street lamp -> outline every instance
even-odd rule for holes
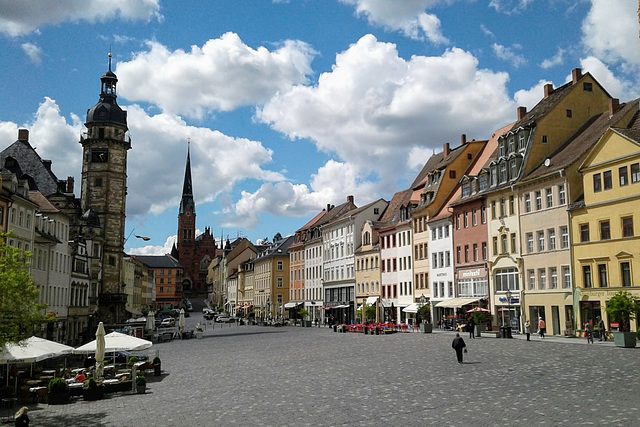
[[[421,304],[420,308],[422,309],[424,307],[426,300],[426,298],[424,294],[423,293],[420,297],[420,304]],[[420,323],[425,323],[425,320],[427,319],[420,319],[423,321]],[[421,316],[423,313],[421,309],[421,311]]]
[[[509,338],[511,335],[511,308],[510,310],[511,300],[512,294],[510,290],[507,290],[506,294],[508,305],[508,332],[509,330],[508,334]]]

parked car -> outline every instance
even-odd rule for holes
[[[121,364],[127,363],[130,358],[134,356],[138,357],[139,361],[148,361],[149,357],[143,354],[138,354],[127,351],[117,351],[115,352],[109,352],[105,353],[105,363],[112,364],[116,363]]]
[[[203,316],[205,320],[213,320],[215,317],[215,315],[213,311],[207,311],[209,312],[204,312]]]
[[[164,325],[171,326],[175,326],[175,319],[171,317],[169,317],[164,319],[163,319],[160,324],[160,326]]]
[[[230,317],[227,315],[221,314],[220,316],[219,314],[215,320],[215,321],[219,323],[227,323],[232,321]]]

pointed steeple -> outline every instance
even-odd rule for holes
[[[181,201],[180,204],[180,209],[179,213],[185,213],[185,210],[189,209],[191,213],[195,213],[195,204],[193,199],[192,180],[191,176],[190,157],[190,140],[188,140],[188,149],[183,188]]]

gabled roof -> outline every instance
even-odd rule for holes
[[[36,190],[30,190],[29,193],[29,199],[38,205],[40,212],[47,213],[58,213],[61,211],[53,205],[43,194]]]
[[[637,111],[628,126],[629,127],[623,128],[613,127],[612,129],[617,132],[626,137],[636,142],[640,143],[640,112]],[[637,98],[635,101],[631,101],[637,106],[639,100]]]
[[[334,219],[334,221],[340,220],[360,213],[363,212],[369,208],[373,205],[380,202],[380,201],[385,202],[387,202],[382,198],[380,198],[370,203],[359,208],[352,209],[346,212],[342,215]]]
[[[587,154],[600,139],[610,127],[619,126],[621,120],[635,110],[637,118],[638,114],[639,100],[637,99],[628,103],[622,105],[614,114],[610,116],[608,111],[593,117],[586,122],[569,140],[553,154],[549,158],[549,166],[542,164],[538,166],[529,174],[523,178],[521,182],[525,183],[532,180],[558,171],[570,166]],[[614,128],[622,132],[627,132],[634,133],[632,121],[632,128]]]
[[[400,192],[396,192],[389,203],[383,215],[379,221],[374,222],[374,227],[378,230],[383,230],[392,228],[399,224],[401,216],[400,209],[407,204],[406,203],[410,201],[413,192],[411,188]]]
[[[255,261],[256,262],[269,258],[278,256],[282,257],[284,256],[288,257],[288,250],[294,240],[294,236],[289,236],[275,243],[267,249],[259,254]]]
[[[166,254],[166,255],[155,256],[147,255],[149,256],[139,255],[132,255],[132,259],[133,258],[141,262],[150,268],[184,268],[175,258],[170,255]]]

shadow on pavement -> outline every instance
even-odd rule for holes
[[[56,426],[75,427],[98,426],[106,426],[109,424],[103,421],[108,414],[106,411],[98,412],[92,412],[90,418],[84,417],[80,417],[76,414],[49,414],[45,411],[39,411],[32,413],[30,410],[31,425],[38,426]]]

